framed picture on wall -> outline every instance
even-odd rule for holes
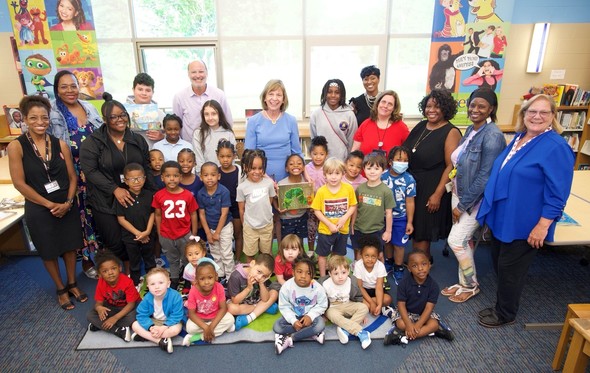
[[[23,116],[19,109],[17,105],[3,105],[4,112],[9,126],[10,135],[19,135],[25,131],[26,131],[26,126],[23,121]]]

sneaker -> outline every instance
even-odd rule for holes
[[[194,335],[190,334],[187,333],[183,339],[182,344],[182,346],[189,346],[193,343],[202,339],[202,334],[199,333]]]
[[[157,267],[160,268],[165,267],[165,263],[163,259],[161,258],[156,258],[155,261]]]
[[[310,258],[314,258],[315,253],[316,252],[312,250],[308,250],[306,253],[306,255]]]
[[[99,327],[97,327],[91,323],[89,323],[87,329],[89,330],[87,331],[95,332],[101,330]]]
[[[277,303],[273,303],[265,312],[265,313],[273,315],[278,313],[279,310],[278,305]]]
[[[388,274],[393,271],[394,267],[394,265],[393,260],[389,259],[385,259],[384,264],[384,265]]]
[[[441,321],[439,324],[439,326],[438,330],[434,332],[434,336],[445,339],[449,341],[453,341],[454,339],[454,335],[453,333],[448,326]]]
[[[131,340],[131,332],[130,327],[119,327],[121,328],[117,328],[114,333],[116,335],[122,339],[126,342],[130,342]]]
[[[218,280],[221,285],[225,288],[227,288],[228,284],[228,279],[225,277],[220,277],[222,278],[218,278],[220,279]]]
[[[393,275],[396,285],[400,285],[399,284],[403,278],[404,274],[404,269],[402,266],[401,269],[395,269],[394,268]]]
[[[279,355],[286,349],[293,346],[293,341],[291,337],[287,335],[283,335],[277,334],[275,336],[275,351],[277,355]]]
[[[360,332],[359,332],[357,336],[359,339],[360,340],[362,349],[365,349],[369,347],[371,343],[370,332],[363,330]]]
[[[337,327],[336,330],[337,335],[339,340],[341,344],[347,344],[349,341],[349,335],[350,335],[347,331],[340,327]]]
[[[387,317],[390,318],[392,317],[394,313],[394,309],[390,306],[385,306],[383,307],[382,308],[382,315]]]
[[[247,315],[239,315],[235,317],[235,331],[238,331],[249,324],[247,317]]]
[[[384,338],[383,344],[387,346],[388,345],[395,345],[403,343],[401,341],[402,335],[399,329],[395,326],[393,326],[386,334]]]
[[[164,351],[168,352],[169,354],[173,353],[173,349],[172,340],[171,338],[162,338],[158,343],[159,347]]]
[[[144,342],[148,340],[142,337],[136,333],[134,333],[136,332],[132,333],[131,338],[132,341],[140,342]]]
[[[385,276],[383,281],[383,285],[384,291],[389,292],[391,290],[391,286],[388,280],[388,278],[389,277]]]
[[[325,334],[323,331],[319,333],[313,336],[312,335],[312,339],[318,342],[318,343],[323,345],[325,340]]]

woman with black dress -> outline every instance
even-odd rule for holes
[[[461,138],[461,131],[449,122],[457,112],[457,103],[448,91],[435,89],[422,99],[418,107],[426,119],[418,123],[412,130],[403,145],[413,152],[409,166],[409,170],[416,180],[416,191],[414,219],[413,248],[424,251],[430,256],[430,242],[447,238],[452,226],[451,193],[447,192],[445,185],[450,181],[448,174],[452,169],[451,154],[457,147]]]
[[[25,96],[18,106],[29,130],[8,145],[9,167],[13,185],[25,198],[25,218],[33,244],[43,261],[45,267],[56,286],[59,304],[65,310],[74,309],[74,304],[70,302],[69,295],[82,303],[88,301],[88,296],[78,288],[76,281],[76,250],[81,248],[83,244],[79,215],[76,208],[72,208],[77,189],[77,177],[74,167],[69,145],[62,141],[46,133],[49,126],[49,114],[51,106],[48,100],[40,96]],[[66,267],[67,282],[65,286],[61,276],[58,260],[61,255]]]

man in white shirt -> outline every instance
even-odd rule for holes
[[[196,60],[189,63],[188,68],[188,76],[191,82],[191,86],[184,88],[175,95],[173,101],[173,112],[183,120],[183,126],[181,134],[181,138],[187,141],[191,142],[193,137],[193,132],[201,125],[201,117],[200,113],[204,103],[209,100],[215,100],[219,102],[229,123],[233,125],[233,120],[230,109],[223,91],[207,84],[208,73],[207,68],[204,62],[200,60]]]
[[[490,58],[491,53],[494,45],[494,34],[495,26],[491,25],[487,28],[485,35],[480,39],[478,56],[485,58]]]

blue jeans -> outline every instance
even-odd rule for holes
[[[301,340],[309,338],[322,332],[325,328],[325,323],[322,317],[320,316],[315,318],[310,326],[303,328],[298,331],[282,317],[280,318],[274,323],[273,330],[275,333],[283,335],[291,335],[293,341]]]

